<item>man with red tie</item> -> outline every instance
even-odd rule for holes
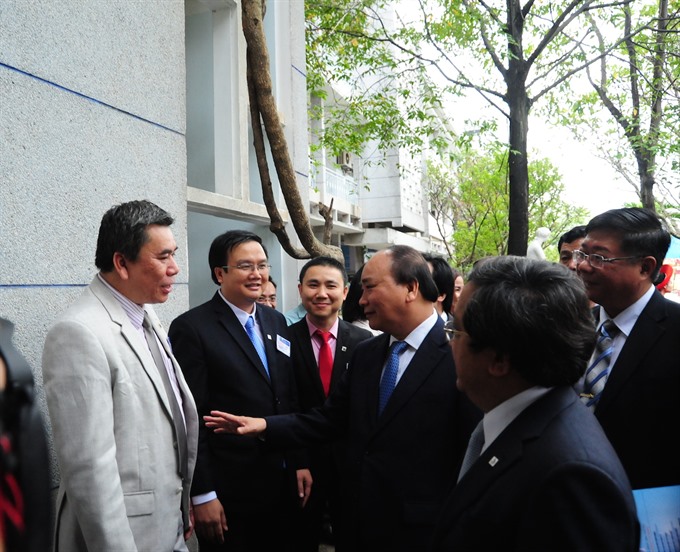
[[[348,278],[343,264],[334,258],[321,256],[308,261],[301,269],[298,286],[301,302],[307,315],[290,327],[291,342],[291,357],[297,385],[300,410],[305,411],[322,405],[345,371],[355,346],[360,342],[373,336],[370,332],[339,319],[339,313],[348,290]],[[310,451],[310,463],[314,483],[308,503],[299,513],[299,530],[294,531],[298,539],[295,550],[302,552],[317,552],[322,536],[323,520],[326,513],[330,514],[332,533],[336,548],[341,548],[341,521],[338,514],[339,504],[338,471],[340,454],[338,450],[340,443],[318,446]]]

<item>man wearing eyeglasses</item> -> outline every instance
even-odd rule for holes
[[[249,231],[232,230],[215,238],[208,253],[212,279],[220,287],[211,300],[183,314],[173,321],[169,333],[173,349],[195,398],[199,414],[205,415],[216,409],[237,409],[255,417],[293,412],[298,409],[286,322],[283,314],[256,304],[270,273],[267,254],[260,237]],[[191,493],[200,551],[290,551],[290,520],[294,509],[304,505],[310,493],[311,479],[304,455],[264,451],[259,440],[237,440],[229,436],[217,435],[202,426],[199,438],[198,459]]]
[[[664,298],[653,285],[670,243],[670,235],[654,212],[640,208],[624,208],[607,211],[593,218],[586,227],[586,236],[580,249],[573,252],[578,274],[585,284],[589,298],[600,306],[593,310],[597,327],[602,333],[583,380],[576,386],[583,400],[594,412],[621,460],[634,488],[656,487],[680,484],[680,466],[675,453],[675,433],[680,424],[680,306]]]

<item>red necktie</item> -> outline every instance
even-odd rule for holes
[[[318,330],[315,332],[320,337],[322,342],[320,347],[318,363],[320,376],[325,395],[327,396],[329,392],[333,362],[333,357],[329,340],[331,333]]]

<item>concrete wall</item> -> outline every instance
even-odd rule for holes
[[[150,199],[177,218],[173,230],[180,248],[178,259],[181,271],[173,297],[157,311],[166,324],[188,307],[186,216],[186,192],[184,0],[151,0],[143,2],[124,0],[3,0],[0,9],[0,247],[0,315],[15,323],[15,344],[33,366],[41,403],[41,352],[45,335],[54,318],[76,297],[95,275],[94,256],[97,233],[102,214],[112,205],[134,199]]]

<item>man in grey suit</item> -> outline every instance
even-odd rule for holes
[[[194,401],[150,303],[166,302],[179,269],[174,258],[177,247],[170,227],[174,218],[149,201],[133,201],[112,207],[103,217],[99,231],[95,263],[100,270],[83,294],[56,322],[47,335],[43,356],[44,385],[61,479],[57,500],[55,550],[62,552],[137,551],[167,552],[188,550],[184,539],[191,533],[188,496],[196,457],[198,420]]]

